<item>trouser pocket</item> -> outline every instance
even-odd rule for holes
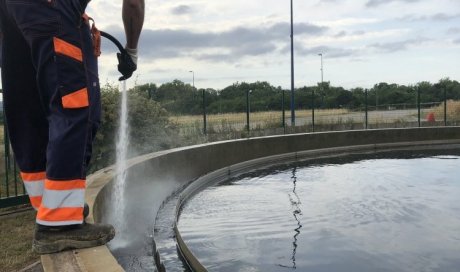
[[[83,54],[81,49],[77,46],[56,37],[53,38],[54,50],[56,55],[57,75],[57,81],[59,93],[61,97],[62,107],[65,109],[75,109],[84,108],[89,106],[89,101],[88,92],[86,84],[86,77],[85,68],[83,62]]]

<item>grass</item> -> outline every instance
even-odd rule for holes
[[[203,115],[174,116],[169,119],[180,128],[180,136],[190,138],[190,142],[200,142],[244,138],[248,136],[247,128],[246,113],[209,114],[207,116],[207,136],[199,139],[194,139],[193,135],[202,135],[203,123]],[[296,110],[296,128],[290,126],[290,111],[286,109],[285,116],[286,131],[282,126],[282,111],[251,112],[249,117],[250,125],[250,130],[249,134],[251,137],[273,135],[288,133],[312,132],[312,110]],[[347,109],[315,109],[315,131],[334,131],[360,129],[365,129],[365,111],[351,111]],[[370,111],[368,117],[369,128],[413,126],[413,123],[417,118],[409,115],[402,115],[397,111],[380,111],[376,112]]]
[[[26,194],[26,192],[23,186],[23,183],[21,179],[17,176],[15,181],[12,171],[9,174],[9,179],[8,186],[6,186],[6,183],[4,173],[1,173],[0,186],[0,196],[1,198],[8,197],[12,197],[17,195],[20,196]],[[8,190],[8,195],[7,192],[7,188]]]
[[[240,113],[211,114],[207,114],[207,121],[210,126],[215,126],[220,124],[224,120],[230,123],[246,123],[246,112]],[[273,120],[277,120],[277,122],[281,123],[282,113],[281,111],[267,111],[263,112],[250,112],[250,123],[262,123],[273,122]],[[191,124],[197,122],[202,122],[204,116],[200,115],[186,115],[182,116],[171,116],[169,120],[179,125],[186,125]],[[345,109],[320,109],[315,111],[315,115],[320,116],[331,116],[344,114],[350,112]],[[296,110],[296,118],[304,118],[311,117],[311,110]],[[286,110],[285,115],[286,120],[291,118],[289,110]]]
[[[460,121],[460,101],[447,100],[447,120],[450,121]],[[442,102],[442,104],[432,109],[432,111],[435,115],[436,120],[443,120],[444,118],[444,105]]]
[[[4,156],[0,152],[0,198],[9,197],[17,195],[22,195],[26,193],[24,187],[23,188],[23,183],[18,173],[14,173],[14,168],[9,169],[8,174],[8,184],[6,184],[6,174],[4,170]],[[16,171],[20,171],[17,168]],[[8,192],[7,194],[7,190],[8,188]]]
[[[40,256],[32,252],[31,247],[36,212],[33,210],[29,210],[13,214],[0,216],[0,272],[13,271],[19,270],[39,260]],[[0,214],[14,210],[14,208],[10,208],[8,209],[0,209]]]

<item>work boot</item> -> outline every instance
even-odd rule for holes
[[[71,249],[77,249],[93,247],[103,245],[113,239],[115,235],[115,231],[113,226],[104,224],[96,224],[82,223],[84,224],[65,226],[47,226],[36,224],[35,232],[32,247],[33,251],[39,254],[49,254]]]

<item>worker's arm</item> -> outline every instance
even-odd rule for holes
[[[125,47],[125,51],[117,54],[118,60],[119,62],[118,69],[123,76],[118,80],[125,80],[131,77],[133,73],[137,68],[138,50],[137,50],[140,34],[143,26],[145,9],[145,5],[144,0],[123,0],[122,15],[126,38],[127,42]]]
[[[130,49],[137,49],[139,37],[143,26],[145,9],[145,5],[144,0],[123,0],[122,17],[124,25],[127,42],[126,47]]]

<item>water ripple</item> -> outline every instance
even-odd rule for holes
[[[183,209],[179,224],[183,238],[200,260],[212,271],[281,271],[285,270],[320,271],[457,271],[460,266],[460,236],[458,232],[460,228],[460,183],[458,178],[460,171],[457,154],[427,157],[413,156],[407,159],[386,158],[357,160],[348,162],[307,165],[293,165],[272,171],[253,173],[233,181],[207,189],[190,200]]]

